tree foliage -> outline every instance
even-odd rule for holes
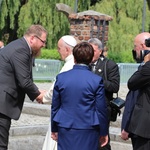
[[[2,3],[0,18],[1,23],[0,30],[3,32],[0,32],[0,38],[2,38],[2,35],[6,35],[6,33],[10,33],[10,29],[16,32],[16,34],[11,34],[11,39],[9,36],[8,43],[12,40],[22,36],[25,30],[32,24],[40,24],[44,26],[48,31],[47,48],[52,48],[56,47],[57,41],[61,36],[65,34],[69,34],[69,23],[67,18],[63,13],[57,12],[55,7],[57,3],[63,3],[69,5],[74,11],[75,1],[67,0],[16,0],[3,0]],[[78,11],[82,10],[87,9],[89,5],[90,5],[89,0],[79,0],[78,7]]]
[[[1,0],[0,13],[0,39],[1,37],[4,41],[10,41],[16,38],[17,38],[17,34],[16,32],[18,28],[18,16],[20,9],[22,5],[22,1],[16,0]]]
[[[135,36],[141,32],[142,32],[142,25],[143,5],[143,0],[133,0],[128,0],[124,1],[120,0],[102,0],[102,1],[98,3],[94,6],[90,8],[94,10],[108,15],[109,15],[113,17],[113,19],[110,23],[109,29],[108,40],[107,46],[109,50],[109,56],[115,58],[113,59],[118,61],[116,62],[128,62],[131,57],[130,62],[134,61],[133,60],[131,56],[130,58],[131,53],[131,49],[133,49],[133,41]],[[150,11],[148,8],[148,4],[146,7],[145,30],[145,31],[149,32],[150,30]],[[126,60],[125,58],[123,59],[124,56],[126,56]]]
[[[48,36],[47,43],[47,47],[52,47],[56,46],[56,42],[59,37],[69,31],[69,26],[67,18],[60,13],[59,13],[55,10],[55,6],[58,1],[59,0],[29,0],[21,9],[19,17],[19,24],[18,35],[21,36],[26,28],[32,24],[40,24],[44,26],[47,30],[49,34]],[[67,0],[64,1],[65,4],[65,1],[69,1]],[[60,1],[63,2],[63,0]]]
[[[75,5],[77,1],[78,1],[78,7],[77,11],[80,12],[90,9],[95,10],[95,11],[109,15],[113,17],[113,19],[110,23],[108,36],[109,40],[107,45],[109,52],[109,57],[113,59],[118,62],[133,62],[132,57],[127,57],[132,54],[130,54],[133,47],[133,40],[135,36],[142,31],[143,4],[143,0],[127,0],[123,1],[123,0],[0,0],[0,39],[4,40],[5,44],[13,40],[22,36],[27,28],[32,24],[40,24],[44,26],[48,31],[48,35],[47,44],[46,48],[56,48],[57,41],[61,36],[65,34],[69,34],[69,30],[70,25],[68,20],[66,16],[62,13],[56,11],[56,3],[62,3],[66,4],[75,10]],[[149,0],[147,0],[146,10],[145,27],[145,31],[150,31],[150,4]]]

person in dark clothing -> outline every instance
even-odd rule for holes
[[[141,63],[137,71],[129,78],[128,83],[128,87],[130,91],[134,92],[134,93],[138,91],[137,95],[136,95],[133,100],[132,96],[127,102],[131,104],[132,103],[132,105],[127,105],[125,106],[124,117],[122,121],[122,130],[121,135],[122,139],[127,140],[130,136],[131,138],[133,150],[149,150],[150,148],[150,127],[149,129],[150,122],[149,117],[150,111],[150,73],[150,48],[146,45],[145,41],[150,38],[150,33],[146,32],[144,32],[137,35],[134,40],[134,50],[132,51],[134,55],[133,56],[136,61]],[[130,110],[130,114],[126,113],[127,110]]]
[[[94,56],[91,65],[91,70],[96,74],[102,77],[104,81],[105,97],[107,105],[108,111],[108,116],[110,122],[111,115],[111,111],[110,102],[113,98],[113,93],[117,93],[119,91],[120,81],[120,77],[119,68],[117,64],[113,61],[107,58],[103,55],[102,43],[99,39],[95,38],[92,38],[88,40],[88,44],[89,42],[92,46],[94,50]],[[102,150],[111,150],[110,141],[109,141],[107,145],[99,149]]]
[[[0,98],[0,150],[7,150],[9,139],[9,132],[11,124],[11,120],[14,119],[14,120],[18,120],[21,114],[26,94],[27,94],[31,101],[32,101],[36,100],[37,102],[42,103],[42,99],[44,94],[44,92],[39,90],[37,86],[33,83],[32,68],[32,61],[33,57],[37,57],[40,52],[42,47],[44,47],[46,42],[47,36],[47,32],[45,28],[43,26],[39,25],[31,25],[27,30],[22,38],[16,40],[11,42],[3,48],[0,51]]]
[[[123,113],[121,125],[121,138],[124,140],[128,140],[131,135],[130,136],[128,132],[128,128],[130,121],[131,115],[133,111],[134,106],[136,102],[137,97],[139,93],[138,90],[134,91],[129,90],[129,92],[127,94],[125,101],[125,107]]]

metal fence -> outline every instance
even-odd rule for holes
[[[127,83],[128,80],[131,76],[138,68],[139,64],[133,63],[118,63],[119,68],[120,72],[120,83]]]
[[[62,66],[62,62],[58,60],[54,60],[42,59],[35,59],[35,67],[33,67],[33,79],[36,80],[45,80],[52,81],[54,80],[56,76],[59,72]]]
[[[62,62],[58,60],[54,60],[40,59],[36,59],[35,62],[35,67],[33,67],[33,77],[36,82],[36,80],[47,81],[52,81],[54,80],[56,76],[59,72],[62,66]],[[130,77],[137,69],[139,65],[140,64],[128,63],[118,63],[118,64],[120,71],[120,75],[121,81],[119,82],[123,83],[127,83],[127,82]]]

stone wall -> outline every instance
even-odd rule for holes
[[[112,19],[112,17],[108,15],[104,14],[91,10],[86,11],[77,13],[73,12],[73,11],[69,6],[62,3],[57,3],[56,6],[57,11],[64,13],[68,19],[70,24],[70,35],[72,35],[76,38],[78,42],[83,41],[87,41],[88,39],[96,37],[97,38],[101,40],[104,48],[108,40],[109,20],[110,22]]]
[[[91,38],[94,37],[95,37],[101,40],[104,45],[105,47],[105,45],[108,40],[109,20],[110,22],[112,19],[113,18],[107,15],[103,14],[90,10],[88,11],[87,11],[75,14],[70,14],[68,18],[69,18],[70,26],[70,35],[71,35],[75,36],[78,41],[86,41]]]

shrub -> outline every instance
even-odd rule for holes
[[[50,59],[61,60],[60,56],[57,50],[55,49],[42,49],[41,52],[41,56],[37,58],[42,59]]]
[[[128,50],[123,50],[121,51],[117,52],[119,51],[115,51],[111,52],[113,51],[108,51],[108,58],[111,59],[117,63],[135,63],[135,61],[133,59],[131,50],[127,51]]]

